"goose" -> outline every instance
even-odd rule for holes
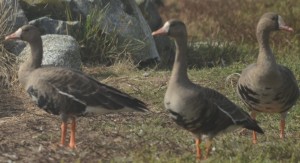
[[[206,154],[204,159],[208,158],[211,151],[212,139],[217,135],[223,132],[231,130],[237,127],[242,127],[262,133],[264,132],[258,125],[255,120],[252,119],[249,114],[236,105],[223,95],[215,90],[197,85],[190,81],[187,74],[187,32],[185,24],[181,20],[172,19],[164,23],[163,27],[152,33],[153,36],[160,35],[166,35],[175,39],[176,51],[175,58],[169,83],[164,98],[164,104],[167,111],[175,122],[178,125],[192,133],[196,139],[196,158],[200,161],[202,153],[200,146],[202,139],[206,138]]]
[[[73,149],[76,148],[75,136],[76,122],[76,117],[84,115],[87,113],[96,113],[100,114],[115,113],[127,111],[141,111],[143,112],[148,110],[145,103],[108,85],[103,84],[79,71],[61,67],[45,66],[41,66],[43,55],[43,49],[41,36],[38,29],[34,26],[30,25],[24,25],[15,32],[5,37],[5,40],[10,40],[19,39],[29,43],[31,50],[31,54],[28,59],[19,67],[18,76],[19,81],[36,104],[40,108],[51,114],[60,115],[62,120],[61,129],[61,140],[60,145],[64,147],[67,128],[68,119],[71,119],[71,127],[69,148]]]
[[[285,121],[288,111],[296,102],[299,95],[299,89],[293,72],[284,66],[277,64],[273,53],[269,44],[269,35],[274,31],[283,30],[291,32],[294,30],[285,24],[283,19],[280,15],[270,12],[262,15],[257,25],[256,31],[256,35],[259,47],[259,52],[257,62],[246,67],[242,72],[238,81],[237,88],[237,92],[240,98],[243,102],[250,110],[250,114],[253,119],[256,119],[257,112],[273,113],[277,113],[281,114],[280,127],[280,138],[285,138]],[[257,140],[256,133],[253,131],[253,143],[256,144]]]

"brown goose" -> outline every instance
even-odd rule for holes
[[[61,132],[61,145],[65,145],[65,141],[67,126],[67,121],[70,117],[72,121],[71,126],[71,131],[69,147],[71,148],[75,148],[75,129],[76,127],[75,118],[88,112],[101,114],[110,113],[115,113],[125,111],[147,111],[146,104],[135,98],[112,87],[103,84],[78,71],[65,68],[47,66],[43,67],[41,66],[43,54],[42,40],[39,32],[36,27],[29,25],[25,25],[17,30],[16,32],[6,37],[5,40],[14,39],[20,39],[28,42],[31,48],[31,55],[26,62],[21,65],[18,74],[19,81],[25,88],[27,92],[32,98],[36,102],[37,106],[43,109],[47,112],[56,115],[60,115],[62,119]]]
[[[242,100],[247,106],[251,111],[251,115],[254,120],[256,117],[256,112],[281,113],[280,132],[280,138],[284,138],[285,119],[288,111],[296,102],[296,101],[299,96],[299,89],[295,78],[293,74],[287,67],[280,65],[276,63],[275,58],[269,45],[269,36],[272,31],[283,30],[291,32],[294,30],[286,25],[285,24],[281,16],[275,13],[265,13],[260,19],[257,25],[256,32],[256,36],[258,41],[259,47],[259,52],[257,62],[246,67],[243,71],[238,82],[237,90],[239,95]],[[256,133],[253,131],[253,143],[257,143]]]
[[[257,124],[249,115],[223,95],[220,93],[212,89],[203,87],[195,84],[190,81],[187,75],[187,64],[186,60],[187,46],[187,31],[184,23],[178,20],[170,20],[165,23],[163,27],[151,34],[154,35],[167,35],[175,39],[176,47],[176,54],[172,72],[164,99],[164,104],[166,109],[170,114],[172,118],[177,124],[195,135],[196,139],[197,158],[201,160],[201,151],[199,146],[203,136],[207,138],[206,145],[206,154],[205,159],[210,155],[212,139],[218,134],[225,131],[230,128],[241,126],[258,132],[263,133],[262,129]]]

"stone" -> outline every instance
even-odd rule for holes
[[[26,43],[23,41],[19,40],[15,40],[13,41],[8,41],[4,42],[4,48],[10,52],[11,53],[16,54],[14,55],[18,56],[26,46]]]
[[[40,18],[45,16],[49,17],[53,19],[66,20],[64,21],[68,20],[68,16],[70,16],[66,13],[69,11],[68,5],[70,2],[70,0],[19,0],[20,5],[24,11],[25,14],[28,19],[28,20],[32,20]]]
[[[81,69],[81,65],[80,48],[78,42],[71,36],[65,35],[61,35],[50,34],[42,36],[44,54],[43,57],[42,65],[50,65],[55,66],[66,67],[75,69],[79,70]],[[23,62],[31,52],[29,46],[26,46],[19,56],[20,61]]]
[[[73,2],[75,7],[71,8],[76,10],[81,13],[83,18],[87,18],[91,12],[95,9],[103,14],[93,19],[92,20],[94,24],[100,24],[102,29],[106,33],[113,33],[117,32],[117,35],[121,43],[125,40],[136,45],[131,46],[133,50],[132,57],[136,63],[147,60],[151,59],[160,60],[160,57],[156,49],[154,40],[151,34],[151,30],[148,24],[144,18],[139,8],[134,0],[103,0],[99,1],[91,0],[74,0]]]
[[[28,23],[27,17],[25,16],[24,12],[20,6],[18,2],[18,0],[4,0],[0,1],[0,11],[1,17],[5,19],[5,22],[3,19],[0,24],[3,32],[4,31],[9,32],[17,30],[20,27]]]
[[[48,17],[43,17],[36,19],[29,22],[29,24],[31,24],[39,28],[42,34],[56,34],[67,35],[76,36],[76,34],[79,30],[80,32],[80,22],[78,21],[65,21],[52,19]]]
[[[150,27],[152,31],[154,31],[160,28],[163,24],[162,19],[159,13],[156,3],[152,0],[135,0],[137,3],[145,19]]]
[[[29,20],[37,19],[48,14],[51,19],[64,20],[65,22],[68,18],[64,12],[67,8],[70,12],[73,18],[78,19],[80,18],[83,28],[87,26],[87,19],[90,18],[90,22],[95,25],[100,25],[103,32],[107,34],[113,33],[113,34],[117,33],[118,46],[117,44],[116,47],[125,47],[129,49],[131,57],[135,63],[151,59],[160,60],[160,57],[156,49],[154,40],[151,34],[151,30],[134,0],[58,0],[19,0]],[[64,29],[57,31],[55,26],[60,24],[50,24],[51,28],[49,29],[44,28],[48,25],[42,25],[44,29],[50,31],[50,33],[55,32],[61,32],[65,34]],[[92,13],[96,11],[103,14],[101,15],[97,15],[92,18]],[[43,17],[43,21],[39,20],[41,22],[47,20]],[[127,47],[126,43],[131,43]]]

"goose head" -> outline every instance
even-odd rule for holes
[[[158,35],[162,35],[169,36],[175,38],[185,37],[187,36],[187,32],[185,24],[182,21],[174,19],[170,19],[172,20],[167,21],[161,28],[156,31],[155,31],[151,34],[154,36]]]
[[[33,42],[38,39],[40,38],[40,33],[38,29],[38,28],[32,25],[25,25],[21,27],[17,30],[17,31],[5,37],[5,40],[12,40],[17,39],[29,42]]]
[[[282,17],[279,15],[275,13],[271,12],[267,13],[265,13],[260,19],[257,26],[257,30],[260,31],[269,31],[284,30],[289,32],[293,32],[293,29],[285,24],[285,23]]]

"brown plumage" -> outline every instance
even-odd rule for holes
[[[220,93],[212,89],[203,87],[195,84],[190,81],[187,75],[187,65],[186,61],[187,43],[187,33],[185,24],[178,20],[170,20],[165,23],[163,27],[151,34],[154,35],[167,35],[175,39],[176,49],[176,54],[171,76],[169,82],[168,88],[164,98],[164,104],[166,109],[170,114],[172,118],[177,124],[195,135],[196,139],[197,158],[201,159],[201,151],[199,146],[201,142],[202,136],[207,137],[206,146],[206,159],[210,153],[212,139],[218,134],[235,127],[241,126],[258,132],[263,133],[262,129],[257,124],[249,115],[223,95]]]
[[[285,119],[288,111],[296,102],[296,101],[299,96],[299,89],[295,78],[292,72],[287,67],[277,64],[275,58],[269,45],[269,36],[271,32],[279,30],[293,31],[293,29],[285,25],[282,17],[275,13],[265,13],[260,19],[257,25],[256,34],[259,46],[259,52],[257,62],[248,66],[243,71],[238,82],[237,90],[239,95],[242,100],[248,107],[251,111],[251,115],[255,120],[256,112],[279,113],[281,114],[280,131],[280,137],[284,138]],[[253,136],[253,143],[257,142],[256,134],[254,131]]]
[[[31,54],[26,62],[21,65],[18,74],[19,81],[24,86],[26,91],[32,98],[36,102],[37,106],[52,114],[61,116],[63,122],[61,127],[62,127],[61,145],[64,145],[67,126],[67,121],[70,117],[72,120],[71,126],[70,147],[75,149],[75,130],[76,126],[75,122],[75,118],[86,113],[91,112],[102,114],[109,113],[113,113],[125,111],[147,111],[146,104],[135,98],[112,87],[103,84],[89,77],[81,72],[67,68],[47,66],[41,66],[43,54],[42,40],[39,32],[36,27],[29,25],[25,25],[12,34],[6,37],[5,40],[16,39],[20,39],[28,42],[31,48]]]

